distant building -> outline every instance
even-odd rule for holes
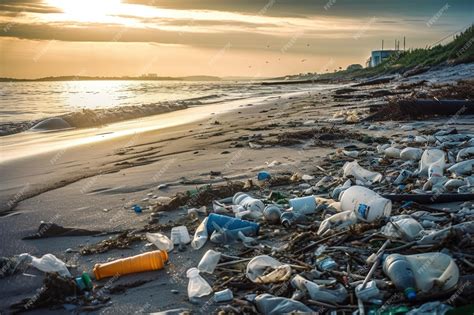
[[[380,64],[394,54],[398,53],[400,51],[398,50],[374,50],[376,51],[372,51],[371,56],[368,60],[367,62],[367,66],[370,67],[374,67]]]

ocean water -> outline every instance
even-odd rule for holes
[[[258,83],[223,81],[225,82],[195,82],[173,81],[58,81],[54,82],[0,82],[0,120],[1,124],[33,121],[88,109],[96,110],[103,109],[125,107],[145,105],[177,105],[197,106],[222,102],[239,99],[298,91],[304,91],[309,85],[298,85],[264,86]]]

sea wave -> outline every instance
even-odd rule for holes
[[[99,109],[86,109],[57,116],[53,118],[59,118],[63,120],[72,128],[83,128],[98,127],[103,125],[126,120],[161,114],[188,108],[188,105],[176,103],[154,103],[148,104]],[[0,123],[0,137],[34,129],[45,130],[44,128],[33,128],[38,124],[53,117],[49,117],[44,119],[29,121]],[[65,128],[58,125],[57,130]],[[57,127],[52,127],[47,130],[53,130]]]

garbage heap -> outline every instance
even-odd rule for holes
[[[187,273],[189,301],[199,304],[211,303],[222,313],[274,314],[297,313],[422,314],[473,314],[474,219],[474,139],[472,134],[460,134],[454,128],[427,135],[400,137],[374,147],[350,146],[338,149],[327,157],[312,174],[279,175],[277,171],[262,171],[246,182],[231,182],[223,186],[209,186],[170,198],[164,198],[154,206],[150,224],[126,238],[145,236],[158,250],[136,256],[96,265],[93,272],[96,281],[109,277],[148,270],[167,269],[167,260],[173,260],[173,249],[189,246],[196,250],[212,245]],[[184,207],[189,215],[182,225],[173,226],[168,236],[158,218],[161,212]],[[97,252],[90,248],[84,248],[83,255]]]

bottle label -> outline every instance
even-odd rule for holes
[[[367,205],[363,204],[359,204],[357,211],[362,218],[367,219],[367,216],[369,208]]]

